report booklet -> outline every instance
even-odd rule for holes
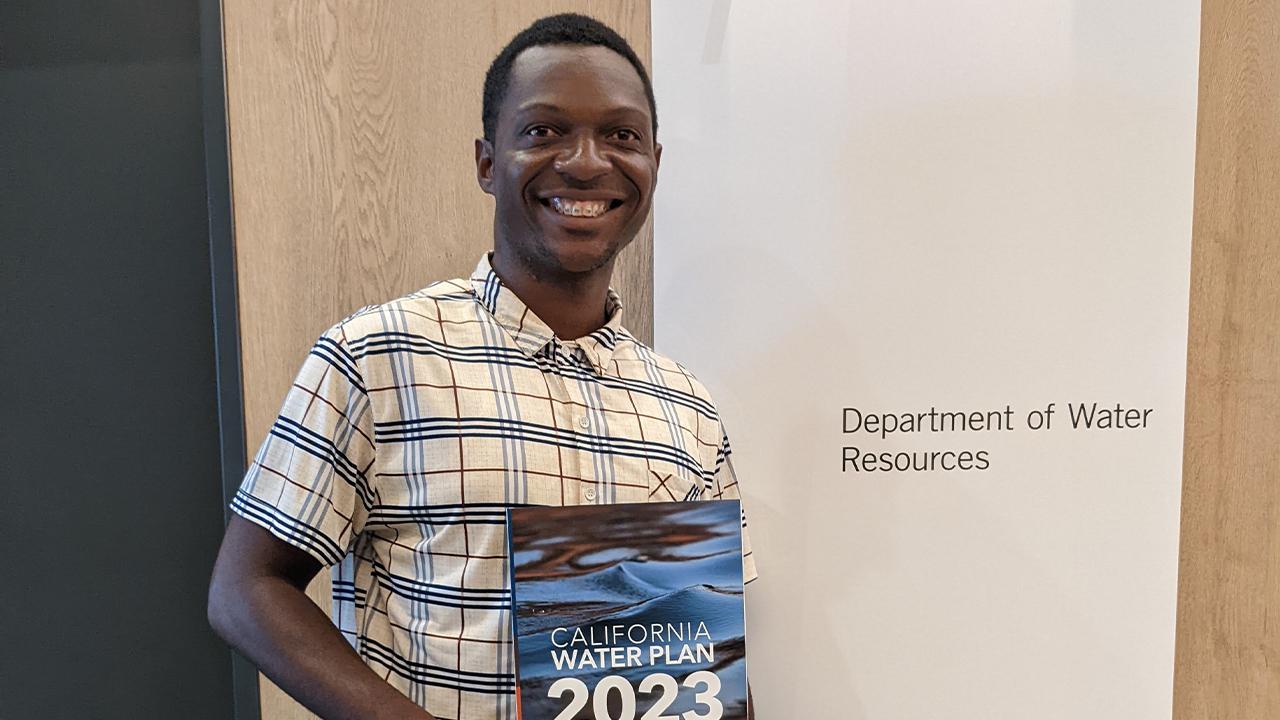
[[[519,716],[523,720],[746,720],[747,695],[740,509],[738,500],[520,508],[508,510],[508,537],[511,561]]]

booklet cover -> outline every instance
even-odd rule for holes
[[[520,719],[525,720],[746,720],[747,698],[740,508],[737,500],[522,508],[508,510],[508,534],[511,563]]]

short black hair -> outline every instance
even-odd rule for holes
[[[541,18],[519,33],[507,44],[492,62],[486,74],[484,85],[482,115],[484,139],[493,142],[500,108],[508,91],[511,69],[515,59],[523,51],[531,47],[558,45],[600,46],[610,49],[623,57],[635,68],[642,82],[650,108],[653,132],[656,137],[657,127],[656,104],[650,78],[641,61],[627,41],[606,25],[592,18],[576,13],[564,13]]]

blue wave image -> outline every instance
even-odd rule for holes
[[[746,684],[739,505],[735,500],[512,510],[510,522],[517,652],[523,719],[550,720],[559,714],[566,700],[546,696],[551,683],[560,677],[576,676],[591,688],[606,675],[622,675],[636,688],[645,676],[661,671],[681,682],[696,670],[711,670],[721,679],[719,697],[726,720],[745,719]],[[639,647],[640,664],[627,667],[556,668],[553,652]],[[668,714],[707,707],[694,701],[695,688],[682,687]],[[637,693],[637,717],[649,708],[657,698]],[[595,720],[590,702],[574,720]],[[624,635],[610,639],[609,628],[623,627]],[[655,625],[661,627],[663,638],[649,638]],[[649,652],[654,646],[662,650],[655,663]],[[684,634],[683,640],[670,637],[672,628]],[[680,663],[680,652],[688,645],[690,654]],[[571,641],[576,630],[585,643]],[[634,664],[636,655],[625,656]]]

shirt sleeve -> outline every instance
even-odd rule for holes
[[[373,464],[374,452],[371,406],[364,382],[340,323],[324,333],[312,347],[287,394],[279,414],[253,460],[230,506],[235,512],[284,541],[309,553],[326,567],[340,562],[361,530],[373,503],[373,491],[367,474]]]
[[[721,445],[717,451],[716,462],[713,477],[713,499],[737,499],[741,501],[738,482],[731,458],[731,448],[727,434],[722,433]],[[744,584],[755,580],[758,576],[748,531],[745,507],[742,511],[742,534],[743,576]]]

